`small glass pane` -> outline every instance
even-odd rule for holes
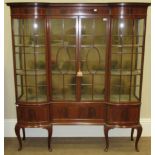
[[[70,35],[76,34],[76,30],[75,27],[76,29],[75,25],[76,23],[75,19],[64,19],[64,34],[69,35]]]
[[[63,100],[63,76],[61,75],[57,75],[53,74],[52,79],[52,96],[53,100]]]
[[[110,91],[110,101],[115,102],[119,102],[120,96],[119,97],[120,91],[120,86],[112,86],[111,84]]]
[[[93,43],[93,37],[91,36],[83,36],[81,42],[82,45],[91,45],[92,47]]]
[[[111,87],[115,86],[116,88],[116,86],[119,87],[121,86],[121,81],[120,76],[111,76],[111,82],[110,80],[111,85],[110,83]],[[115,92],[116,94],[119,93],[119,91],[117,92],[118,91]]]
[[[23,38],[24,37],[16,36],[14,38],[14,42],[15,46],[23,46],[24,45]]]
[[[141,70],[142,68],[141,69],[142,65],[141,67],[142,63],[142,54],[133,54],[133,61],[132,66],[133,70]]]
[[[138,86],[136,87],[131,87],[131,101],[135,102],[133,101],[139,101],[140,99],[140,95],[139,97],[140,93],[140,87]]]
[[[64,80],[64,96],[66,100],[75,100],[75,99],[76,95],[75,97],[76,91],[76,76],[74,75],[65,75]]]
[[[125,46],[131,46],[132,48],[132,43],[133,37],[131,36],[125,36],[123,37],[122,38],[122,44]]]
[[[37,101],[36,88],[37,87],[27,87],[27,101]]]
[[[134,46],[143,46],[143,36],[134,36]]]
[[[75,96],[76,93],[75,92],[76,89],[75,89],[75,85],[72,85],[72,86],[66,86],[64,87],[64,98],[65,98],[65,100],[75,100],[75,97],[77,97]],[[73,87],[74,86],[74,87]]]
[[[137,86],[139,87],[140,86],[140,82],[141,80],[140,75],[136,75],[132,76],[132,85],[130,86],[134,87],[138,87]]]
[[[131,66],[132,58],[132,54],[123,54],[122,57],[122,67],[121,67],[123,71],[131,71]]]
[[[92,86],[90,85],[81,85],[81,99],[82,101],[87,100],[92,100]]]
[[[121,91],[120,89],[121,93],[120,98],[120,102],[126,102],[130,101],[130,87],[121,87]]]
[[[24,42],[25,46],[45,46],[45,37],[39,36],[25,36],[24,38]]]
[[[103,85],[99,85],[95,84],[94,87],[93,96],[93,100],[103,100],[104,98],[104,86]]]
[[[15,53],[23,53],[24,52],[24,48],[22,47],[15,46]]]
[[[38,75],[36,79],[37,81],[37,85],[40,86],[46,86],[47,84],[47,77],[45,76]]]
[[[122,38],[119,36],[112,36],[112,45],[118,45],[122,44]]]
[[[18,53],[19,54],[15,54],[15,58],[16,62],[15,60],[16,68],[16,69],[20,70],[25,68],[24,59],[24,54]]]
[[[40,101],[46,101],[47,99],[47,86],[39,85],[38,84],[37,91],[37,100]]]
[[[131,36],[133,33],[133,20],[131,19],[113,19],[112,24],[112,35],[115,36],[123,35],[124,36],[128,36],[126,35]]]
[[[16,75],[17,85],[21,85],[22,83],[22,76],[20,75]]]
[[[45,35],[45,23],[44,19],[24,19],[24,35],[30,35],[28,36],[38,35],[42,36]]]
[[[33,87],[32,86],[34,87],[36,83],[36,81],[35,76],[28,76],[27,74],[26,78],[26,82],[27,86]]]
[[[25,60],[26,66],[26,70],[34,70],[35,68],[35,58],[34,54],[25,54]]]
[[[106,35],[106,31],[107,19],[105,18],[97,18],[95,19],[94,20],[94,26],[95,24],[94,28],[95,26],[94,31],[97,36],[98,35]]]
[[[106,43],[106,38],[103,36],[94,36],[93,40],[94,38],[94,44],[95,46],[99,45],[104,46]]]
[[[66,45],[63,40],[63,36],[62,35],[58,36],[60,35],[53,35],[52,38],[51,42],[51,46],[61,46]]]
[[[133,49],[133,53],[136,53],[134,54],[138,53],[137,54],[140,53],[142,54],[143,50],[142,47],[137,46],[139,47],[134,47]]]
[[[22,101],[26,101],[26,87],[21,86],[17,86],[17,95],[19,100]]]
[[[14,35],[22,35],[23,33],[23,19],[13,19],[13,29]]]
[[[64,44],[65,46],[72,45],[76,45],[76,37],[72,36],[64,36]]]
[[[91,34],[93,33],[92,28],[93,30],[93,20],[91,19],[82,19],[82,25],[81,23],[82,27],[82,30],[81,31],[82,35]]]
[[[118,54],[112,54],[111,59],[111,70],[115,70],[119,71],[121,68],[121,56]]]
[[[145,27],[144,19],[136,19],[134,20],[134,24],[135,28],[134,26],[135,30],[134,33],[135,31],[134,35],[141,36],[145,35],[144,34],[144,25]]]
[[[54,35],[56,39],[56,36],[62,36],[63,32],[63,20],[61,19],[52,19],[51,21],[50,19],[51,32],[51,36],[53,36]]]
[[[45,70],[46,67],[45,56],[44,54],[38,54],[34,57],[36,57],[36,69],[41,70]]]
[[[123,47],[122,50],[123,53],[132,53],[132,47]]]

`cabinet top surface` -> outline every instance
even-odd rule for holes
[[[146,7],[151,5],[151,3],[42,3],[26,2],[22,2],[24,3],[19,2],[15,2],[13,3],[5,3],[9,6],[14,7],[24,7],[26,6],[31,7],[38,6],[38,7],[42,6],[46,7],[57,6],[80,6],[78,7],[82,6],[80,7],[85,6],[108,6],[112,7],[117,6],[139,6]]]

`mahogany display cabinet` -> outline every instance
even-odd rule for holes
[[[107,151],[109,146],[108,131],[113,128],[131,128],[131,140],[133,140],[134,129],[138,130],[134,148],[138,151],[138,142],[142,132],[142,127],[140,123],[140,114],[144,55],[145,35],[146,27],[147,7],[151,4],[147,3],[122,3],[90,4],[75,4],[67,3],[63,4],[49,3],[7,3],[11,10],[12,34],[14,73],[16,101],[17,119],[17,123],[15,127],[15,132],[19,142],[19,150],[22,150],[22,142],[19,129],[23,129],[23,139],[25,139],[25,128],[43,128],[48,130],[48,147],[50,151],[51,149],[52,126],[56,124],[74,125],[78,124],[95,125],[103,125],[103,129],[106,143],[105,151]]]

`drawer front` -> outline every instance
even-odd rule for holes
[[[128,7],[113,7],[111,10],[111,15],[115,15],[113,16],[118,15],[131,15],[132,13],[132,8]]]
[[[18,8],[16,7],[11,9],[11,14],[14,15],[21,15],[19,16],[24,15],[45,15],[46,13],[46,9],[44,8],[38,7],[40,8],[36,7],[29,7],[31,8],[24,7],[20,7]]]
[[[120,105],[108,105],[107,110],[107,123],[110,124],[127,124],[127,123],[131,124],[135,124],[139,122],[139,118],[140,108],[139,104],[138,106],[134,106]]]
[[[64,104],[54,103],[53,105],[52,103],[52,108],[51,108],[53,115],[53,119],[104,119],[105,117],[105,109],[104,104],[97,105],[85,104],[74,104],[68,103],[70,104]]]
[[[34,106],[29,106],[25,105],[27,106],[18,106],[17,109],[17,116],[18,122],[25,123],[30,123],[49,122],[49,105],[44,105],[36,106],[32,105]]]
[[[52,8],[47,9],[47,15],[108,15],[110,12],[109,8],[105,7],[81,7],[83,8],[79,7],[81,8],[75,7],[63,7],[61,8],[54,8],[50,9]]]
[[[118,15],[116,16],[120,15],[122,16],[125,15],[146,15],[147,9],[146,7],[113,7],[111,10],[111,15],[115,15],[113,16]]]

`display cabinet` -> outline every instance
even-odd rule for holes
[[[48,130],[48,147],[51,151],[51,145],[52,127],[56,124],[78,124],[103,125],[104,129],[106,144],[105,151],[107,151],[109,146],[108,132],[110,129],[118,127],[123,128],[131,128],[131,140],[133,140],[133,135],[134,129],[137,129],[137,135],[135,145],[136,150],[138,151],[138,142],[142,132],[142,127],[139,122],[140,116],[141,97],[143,70],[144,53],[147,7],[151,4],[147,3],[117,3],[95,4],[77,4],[21,3],[7,3],[11,8],[12,34],[14,69],[15,91],[16,97],[17,123],[15,127],[15,131],[20,145],[19,150],[23,147],[20,134],[20,129],[23,129],[23,139],[25,139],[25,128],[44,128]]]

